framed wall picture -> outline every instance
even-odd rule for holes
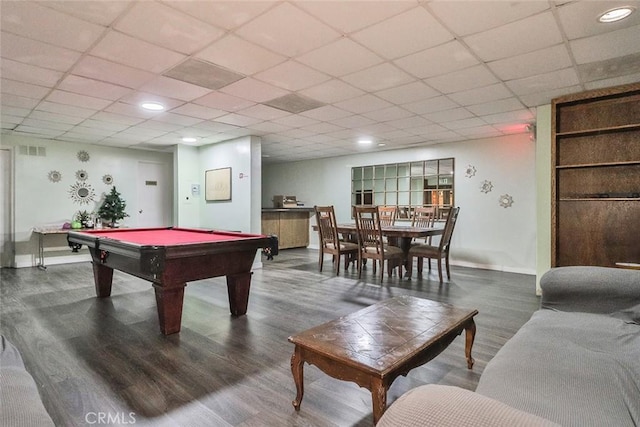
[[[226,201],[231,200],[231,167],[227,168],[223,168],[210,170],[205,171],[205,193],[206,201]]]

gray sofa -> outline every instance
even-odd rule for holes
[[[598,267],[560,267],[549,271],[541,278],[542,296],[541,307],[521,329],[503,346],[484,369],[475,392],[451,386],[433,385],[422,386],[405,393],[390,406],[378,423],[378,427],[401,426],[535,426],[543,425],[586,426],[640,426],[640,271]]]
[[[32,377],[26,370],[21,356],[16,347],[11,344],[5,337],[0,335],[0,426],[7,427],[38,427],[55,426],[40,399],[38,389]]]

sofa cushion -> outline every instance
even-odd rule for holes
[[[500,350],[486,367],[481,377],[476,391],[518,409],[523,410],[566,426],[640,426],[640,325],[608,315],[548,310],[539,310]]]
[[[515,426],[526,427],[550,427],[559,425],[531,414],[512,408],[505,404],[465,389],[449,386],[429,384],[412,389],[398,398],[384,414],[378,423],[376,427],[423,427],[427,426],[448,427],[511,427]]]

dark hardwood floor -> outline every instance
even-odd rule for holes
[[[474,390],[484,367],[506,341],[526,322],[538,306],[534,276],[456,267],[452,267],[452,282],[438,283],[437,270],[421,279],[385,278],[381,287],[369,267],[359,282],[353,269],[336,277],[331,270],[330,258],[326,257],[324,272],[318,273],[317,251],[309,249],[284,250],[272,261],[264,261],[264,268],[254,272],[247,316],[236,318],[230,317],[225,278],[217,278],[190,283],[186,289],[181,333],[164,337],[159,330],[154,293],[149,282],[115,271],[112,298],[96,299],[90,263],[49,266],[46,272],[38,269],[2,269],[0,330],[22,353],[26,366],[38,384],[43,401],[57,426],[93,425],[99,413],[123,424],[181,426],[370,426],[372,422],[371,394],[364,388],[328,377],[313,366],[304,366],[305,392],[300,412],[293,411],[295,388],[289,365],[293,347],[286,339],[290,335],[393,296],[410,295],[478,309],[476,340],[472,351],[476,362],[473,370],[467,370],[464,354],[464,337],[458,337],[440,356],[395,381],[387,395],[389,404],[408,389],[427,383],[454,385]]]

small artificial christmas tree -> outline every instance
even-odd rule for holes
[[[121,220],[129,216],[125,211],[126,203],[120,196],[121,196],[114,185],[109,194],[105,196],[104,202],[98,211],[98,216],[109,222],[111,227],[115,227],[117,221]]]

